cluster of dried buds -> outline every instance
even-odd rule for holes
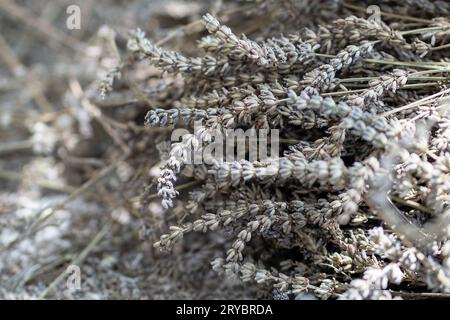
[[[184,222],[170,228],[170,232],[161,236],[155,247],[168,250],[190,232],[218,232],[230,240],[222,255],[211,262],[214,270],[245,281],[254,281],[284,297],[300,297],[307,293],[321,298],[364,299],[393,298],[388,284],[425,282],[431,290],[450,292],[450,251],[448,214],[450,202],[450,106],[446,97],[450,64],[444,58],[450,47],[444,48],[450,34],[448,19],[435,19],[428,25],[413,29],[401,25],[350,16],[316,28],[309,28],[286,36],[272,37],[257,41],[238,35],[207,13],[203,18],[204,26],[210,34],[199,41],[199,47],[206,52],[203,56],[191,57],[156,46],[138,29],[129,40],[128,47],[135,58],[147,60],[168,74],[180,74],[184,81],[183,94],[168,108],[151,109],[146,116],[146,125],[154,127],[182,127],[192,131],[179,141],[172,143],[157,183],[158,193],[166,210],[173,207],[179,194],[177,183],[185,172],[198,181],[199,187],[191,191],[185,210],[188,214]],[[189,164],[188,154],[207,145],[218,132],[225,136],[228,129],[279,129],[280,153],[260,161],[216,159],[212,164]]]

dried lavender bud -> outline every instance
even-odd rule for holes
[[[259,64],[264,65],[268,63],[267,59],[265,58],[265,54],[260,46],[256,42],[246,39],[240,39],[226,26],[220,25],[219,21],[209,14],[203,15],[203,21],[207,30],[211,33],[216,35],[220,39],[226,43],[230,44],[231,48],[236,52],[240,54],[244,55],[250,59],[255,61]]]
[[[368,105],[371,103],[377,101],[381,97],[388,92],[396,93],[397,89],[398,89],[404,86],[408,80],[408,72],[399,69],[395,69],[392,73],[379,77],[379,79],[375,80],[371,80],[369,83],[369,88],[359,95],[355,97],[350,97],[348,101],[349,104],[361,106],[363,107]]]
[[[343,50],[338,53],[335,58],[332,59],[329,64],[325,64],[315,69],[311,73],[313,80],[311,86],[319,89],[326,85],[331,83],[334,79],[338,71],[349,68],[359,60],[369,54],[373,49],[373,43],[367,42],[359,46],[350,45]]]
[[[141,59],[146,58],[150,60],[154,65],[159,67],[166,71],[176,73],[183,73],[187,75],[195,75],[202,74],[206,75],[221,74],[225,74],[228,70],[228,66],[226,65],[226,61],[219,61],[215,58],[210,56],[206,56],[202,58],[188,58],[179,53],[162,49],[153,45],[149,39],[145,38],[145,33],[138,29],[128,41],[128,50],[137,56]]]

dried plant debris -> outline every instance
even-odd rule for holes
[[[430,0],[382,1],[289,1],[259,0],[208,2],[156,1],[146,8],[138,1],[112,1],[107,11],[101,11],[102,3],[92,5],[86,12],[109,25],[94,24],[78,35],[50,31],[47,40],[65,49],[51,51],[58,63],[49,63],[48,48],[36,39],[28,40],[35,56],[6,36],[0,39],[0,58],[7,59],[8,82],[0,82],[1,97],[0,134],[0,182],[5,191],[0,191],[0,298],[172,299],[228,298],[233,299],[414,299],[450,297],[450,10],[447,2]],[[38,34],[43,25],[62,23],[64,17],[49,22],[23,7],[6,0],[0,7],[2,30],[12,30],[11,22],[28,15]],[[76,291],[66,286],[66,266],[79,266],[84,280]],[[113,18],[121,13],[130,17],[126,23]],[[38,68],[35,61],[40,59],[44,67]],[[19,68],[29,76],[19,76]]]

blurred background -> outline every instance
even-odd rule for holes
[[[221,10],[222,1],[132,1],[116,0],[24,1],[0,0],[0,299],[28,299],[45,298],[68,299],[150,299],[253,298],[258,297],[250,285],[245,288],[233,282],[225,282],[209,268],[209,262],[218,251],[221,240],[192,242],[188,248],[181,247],[173,254],[155,253],[151,246],[168,220],[155,196],[152,175],[157,175],[159,158],[156,142],[164,132],[150,131],[143,127],[144,117],[149,105],[168,98],[158,96],[158,86],[162,85],[159,72],[150,68],[130,70],[129,74],[118,74],[117,68],[126,64],[126,41],[130,31],[139,27],[165,46],[186,52],[195,50],[195,40],[203,29],[198,20],[204,12]],[[182,214],[175,208],[172,214]]]

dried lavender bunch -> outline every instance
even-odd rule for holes
[[[191,191],[186,206],[181,199],[176,209],[186,212],[181,221],[173,224],[154,246],[162,250],[174,250],[194,232],[221,234],[226,238],[222,255],[211,262],[213,269],[228,276],[257,283],[279,297],[292,297],[310,293],[320,298],[363,299],[391,299],[400,295],[391,293],[390,284],[426,282],[430,290],[448,292],[448,236],[443,229],[448,228],[447,213],[449,206],[449,104],[445,98],[448,93],[448,61],[439,57],[450,49],[444,45],[447,28],[442,20],[425,21],[412,28],[405,24],[394,23],[389,17],[378,22],[352,14],[338,18],[327,25],[311,25],[298,34],[263,36],[253,39],[236,33],[210,14],[203,15],[202,22],[210,35],[202,38],[197,44],[206,54],[195,57],[156,47],[139,32],[133,34],[128,46],[133,55],[147,60],[162,71],[180,75],[183,83],[180,93],[165,107],[152,108],[145,117],[147,126],[194,129],[180,141],[172,143],[158,180],[157,189],[165,209],[175,206],[176,181],[187,181],[182,172],[201,186]],[[210,163],[189,165],[189,154],[209,144],[215,135],[225,140],[229,129],[279,130],[282,148],[278,153],[257,161],[216,159]],[[432,219],[443,219],[442,228],[437,230]],[[412,224],[411,228],[399,226],[398,222]],[[251,147],[245,146],[245,156],[249,156]],[[287,259],[293,253],[299,260]]]

